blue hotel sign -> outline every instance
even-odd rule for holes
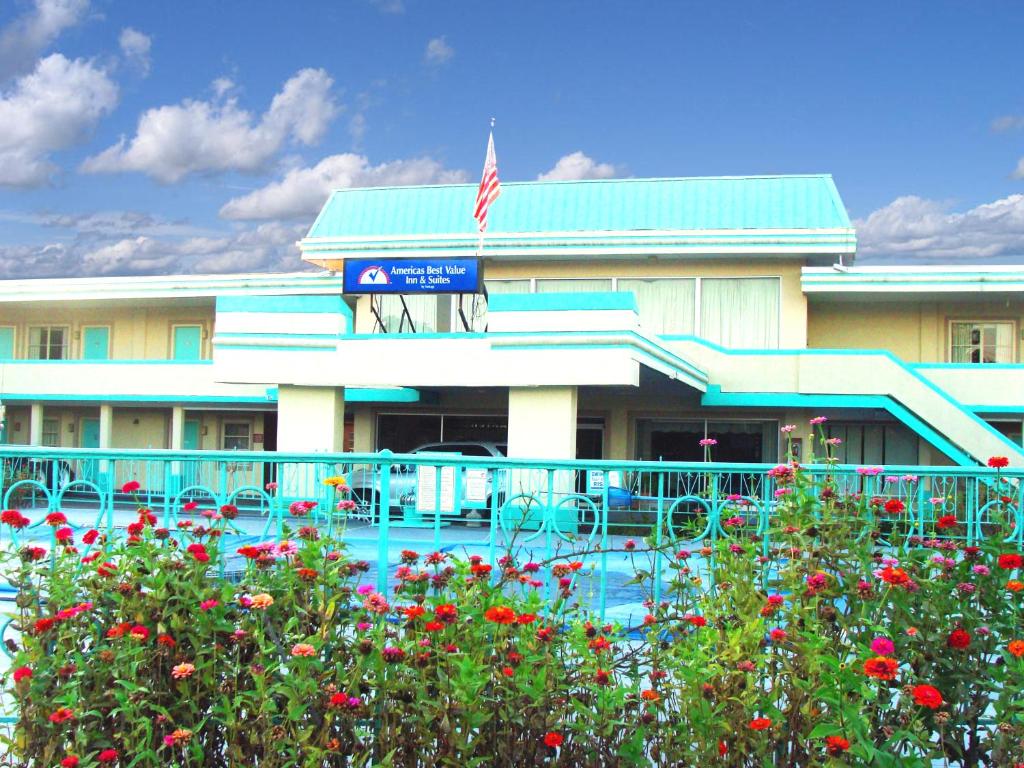
[[[343,271],[343,293],[352,294],[391,293],[398,294],[420,294],[424,293],[449,294],[479,293],[482,278],[479,258],[449,258],[421,259],[401,258],[397,259],[345,259]]]

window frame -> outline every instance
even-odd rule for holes
[[[972,317],[958,318],[947,318],[947,330],[946,359],[948,363],[962,365],[996,365],[1015,364],[1018,359],[1018,325],[1016,320],[1004,317],[990,318],[982,318]],[[956,362],[954,352],[954,325],[962,324],[974,326],[997,325],[1007,325],[1010,327],[1009,360],[997,360],[991,363],[979,362]],[[982,352],[985,346],[981,344]]]
[[[228,451],[242,450],[247,451],[252,450],[253,442],[253,425],[251,420],[238,420],[230,419],[222,422],[221,429],[221,450]],[[228,438],[228,427],[244,426],[246,430],[246,447],[242,448],[236,447],[229,447],[226,445]],[[238,435],[231,435],[232,439],[237,439]]]
[[[40,438],[41,445],[47,447],[61,447],[61,419],[59,418],[44,418],[42,421]],[[56,424],[55,430],[48,433],[55,437],[53,442],[47,442],[48,424]]]
[[[69,359],[70,347],[70,326],[66,325],[27,325],[26,342],[26,359],[30,360],[51,361],[65,361]],[[48,352],[52,346],[50,342],[50,335],[53,330],[58,329],[63,332],[63,339],[61,347],[62,351],[62,356],[58,358],[48,357],[39,357],[33,356],[32,331],[35,329],[46,330],[47,344],[38,346],[40,349],[45,348]]]

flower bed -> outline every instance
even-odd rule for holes
[[[1024,764],[1024,641],[1022,556],[1010,541],[1016,520],[997,477],[989,500],[986,540],[969,543],[957,516],[940,517],[925,537],[907,535],[901,505],[837,491],[826,476],[812,479],[794,464],[772,470],[782,492],[768,531],[736,513],[722,520],[727,536],[693,544],[626,541],[615,555],[632,559],[638,584],[653,592],[658,561],[665,573],[658,602],[636,628],[604,624],[589,615],[575,582],[593,553],[572,551],[536,564],[512,549],[496,563],[404,551],[393,591],[382,595],[367,579],[368,564],[347,558],[344,544],[297,520],[284,541],[240,548],[228,546],[231,507],[168,531],[144,508],[124,539],[92,531],[76,538],[59,512],[46,519],[54,527],[53,566],[46,552],[28,546],[6,555],[19,592],[14,625],[22,631],[8,683],[21,715],[7,746],[11,766],[629,766],[818,766],[827,765],[930,766],[935,758],[966,766]],[[246,559],[241,580],[214,577],[227,553]],[[8,510],[0,520],[17,531],[29,521]]]

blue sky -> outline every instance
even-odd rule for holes
[[[501,179],[831,172],[862,238],[861,263],[1024,262],[1024,88],[1020,80],[1024,3],[957,3],[683,2],[479,2],[411,0],[350,0],[346,2],[114,2],[110,0],[0,0],[0,277],[299,268],[294,246],[331,187],[478,179],[490,115],[497,117],[496,141]]]

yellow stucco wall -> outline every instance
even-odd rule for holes
[[[172,351],[172,325],[201,325],[203,329],[202,357],[209,358],[211,354],[210,340],[214,322],[214,299],[167,301],[40,302],[24,303],[8,303],[0,305],[0,326],[13,326],[15,330],[15,354],[19,359],[28,357],[28,328],[34,326],[64,326],[69,328],[68,358],[77,359],[82,357],[82,326],[110,326],[110,357],[121,359],[169,359]]]
[[[977,301],[916,301],[910,296],[897,301],[854,301],[817,298],[808,303],[807,330],[807,346],[813,348],[887,349],[907,362],[949,362],[949,323],[955,320],[1007,320],[1015,323],[1015,363],[1022,360],[1020,335],[1024,322],[1024,300],[998,297]]]

